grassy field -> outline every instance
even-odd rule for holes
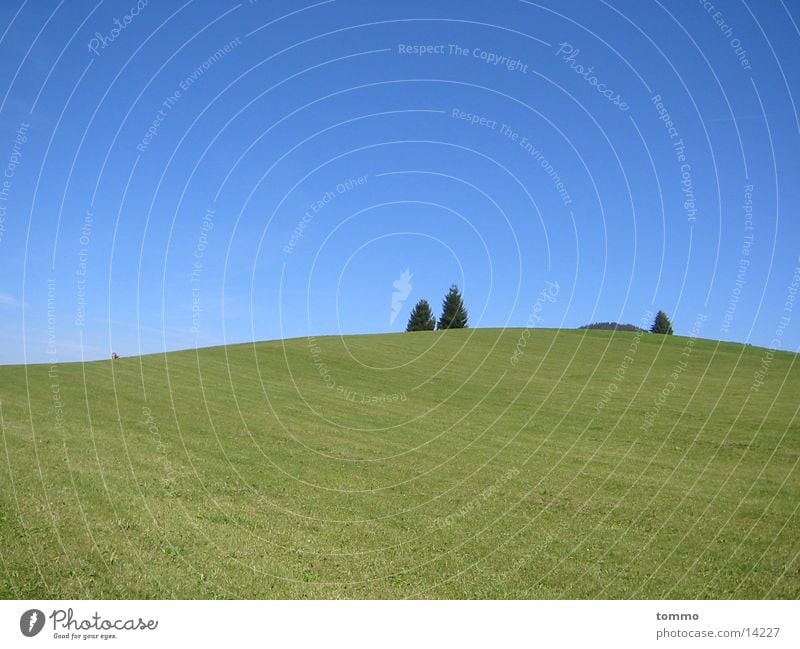
[[[704,340],[600,331],[489,329],[268,342],[83,364],[0,368],[0,597],[15,598],[800,598],[800,422],[800,370],[796,355]]]

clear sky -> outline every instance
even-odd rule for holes
[[[800,346],[800,307],[791,301],[800,280],[800,117],[800,5],[786,1],[572,1],[240,2],[24,2],[9,0],[0,4],[0,166],[0,363],[66,361],[295,336],[403,331],[412,304],[425,297],[437,311],[451,283],[461,287],[473,327],[574,327],[595,321],[647,323],[648,313],[663,308],[673,320],[676,334],[687,335],[702,316],[696,335],[794,350]]]

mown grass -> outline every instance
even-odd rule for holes
[[[800,596],[799,370],[795,355],[732,344],[620,332],[511,329],[300,339],[59,366],[0,367],[0,597],[9,598],[794,598]]]

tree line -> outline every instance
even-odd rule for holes
[[[582,326],[578,329],[597,330],[609,330],[635,332],[645,331],[636,325],[628,324],[622,324],[615,322],[598,322]],[[649,330],[652,333],[668,335],[673,335],[673,327],[670,319],[664,311],[659,310]]]
[[[437,320],[428,301],[424,299],[419,300],[411,311],[405,332],[453,329],[467,328],[468,324],[468,314],[461,293],[456,285],[452,285],[448,292],[443,299],[441,315]],[[665,311],[659,310],[649,331],[658,334],[673,335],[673,326]],[[583,326],[582,329],[608,329],[628,331],[642,331],[638,326],[615,323],[602,322]]]
[[[432,330],[457,329],[466,328],[468,324],[468,313],[457,285],[452,285],[448,292],[443,299],[441,315],[437,321],[427,300],[423,299],[419,300],[411,311],[406,329],[407,332]]]

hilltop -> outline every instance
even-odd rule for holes
[[[633,324],[622,324],[615,322],[596,322],[579,327],[579,329],[596,330],[604,330],[638,332],[644,332],[645,330]]]
[[[312,598],[316,597],[585,598],[797,598],[800,594],[798,518],[800,430],[796,416],[800,381],[796,355],[713,341],[597,330],[469,330],[302,339],[212,348],[82,364],[0,367],[0,422],[6,459],[0,467],[0,596],[7,598]]]

